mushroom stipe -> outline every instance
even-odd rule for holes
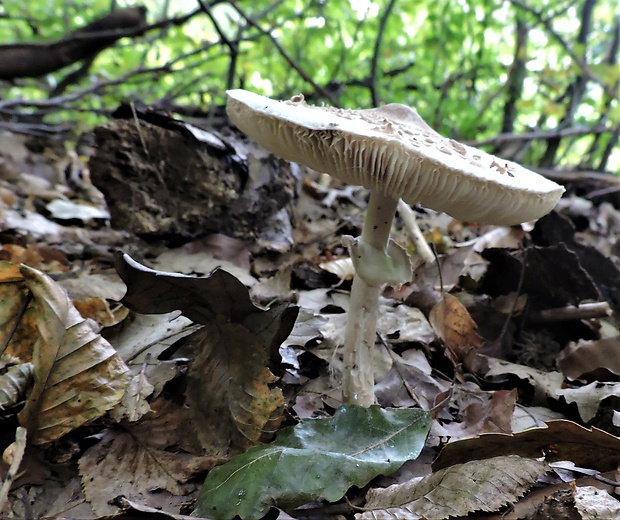
[[[390,240],[391,225],[399,200],[445,212],[457,219],[499,225],[512,225],[539,218],[552,210],[564,191],[563,187],[515,163],[497,158],[487,153],[441,136],[425,123],[413,108],[399,104],[390,104],[375,109],[353,110],[308,106],[300,94],[289,101],[276,101],[245,90],[228,90],[227,95],[227,111],[233,123],[251,138],[276,155],[371,190],[361,238],[344,237],[344,242],[349,248],[356,272],[352,288],[345,340],[343,366],[343,396],[345,402],[368,406],[375,403],[373,361],[378,301],[382,286],[387,283],[397,286],[410,280],[411,264],[406,252]]]

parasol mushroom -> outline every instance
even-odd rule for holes
[[[521,166],[441,136],[425,123],[415,110],[405,105],[393,104],[367,110],[347,110],[306,105],[302,96],[294,96],[290,101],[278,101],[247,91],[238,89],[227,91],[227,111],[233,123],[251,138],[276,155],[371,190],[361,238],[345,237],[356,271],[351,292],[345,339],[343,366],[343,394],[345,402],[368,406],[374,403],[373,349],[375,342],[377,306],[382,286],[386,283],[397,286],[409,280],[411,268],[407,253],[389,239],[393,219],[399,200],[445,212],[457,219],[499,225],[513,225],[538,218],[551,211],[564,191],[563,187]]]

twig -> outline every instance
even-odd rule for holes
[[[585,303],[578,306],[571,306],[549,309],[545,309],[529,315],[529,321],[535,323],[543,323],[576,320],[584,320],[605,317],[611,315],[611,308],[607,302],[597,302],[593,303]]]

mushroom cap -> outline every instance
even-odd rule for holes
[[[563,187],[513,162],[498,158],[485,152],[444,137],[427,125],[414,109],[402,104],[390,104],[374,109],[353,110],[308,106],[300,95],[288,101],[278,101],[247,91],[238,89],[227,91],[227,111],[233,123],[241,130],[269,151],[285,159],[305,165],[319,172],[327,173],[348,183],[379,191],[384,195],[446,213],[460,220],[501,225],[511,225],[539,218],[552,210],[564,191]]]

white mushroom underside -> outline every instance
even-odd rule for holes
[[[278,156],[332,175],[346,182],[379,191],[395,199],[400,198],[411,204],[419,203],[428,208],[445,212],[458,219],[500,225],[510,225],[538,218],[552,209],[564,190],[561,186],[515,163],[496,158],[484,152],[443,137],[432,130],[413,109],[402,105],[388,105],[378,109],[350,111],[320,107],[310,107],[303,102],[278,102],[249,92],[229,91],[227,110],[232,120],[242,131]]]

